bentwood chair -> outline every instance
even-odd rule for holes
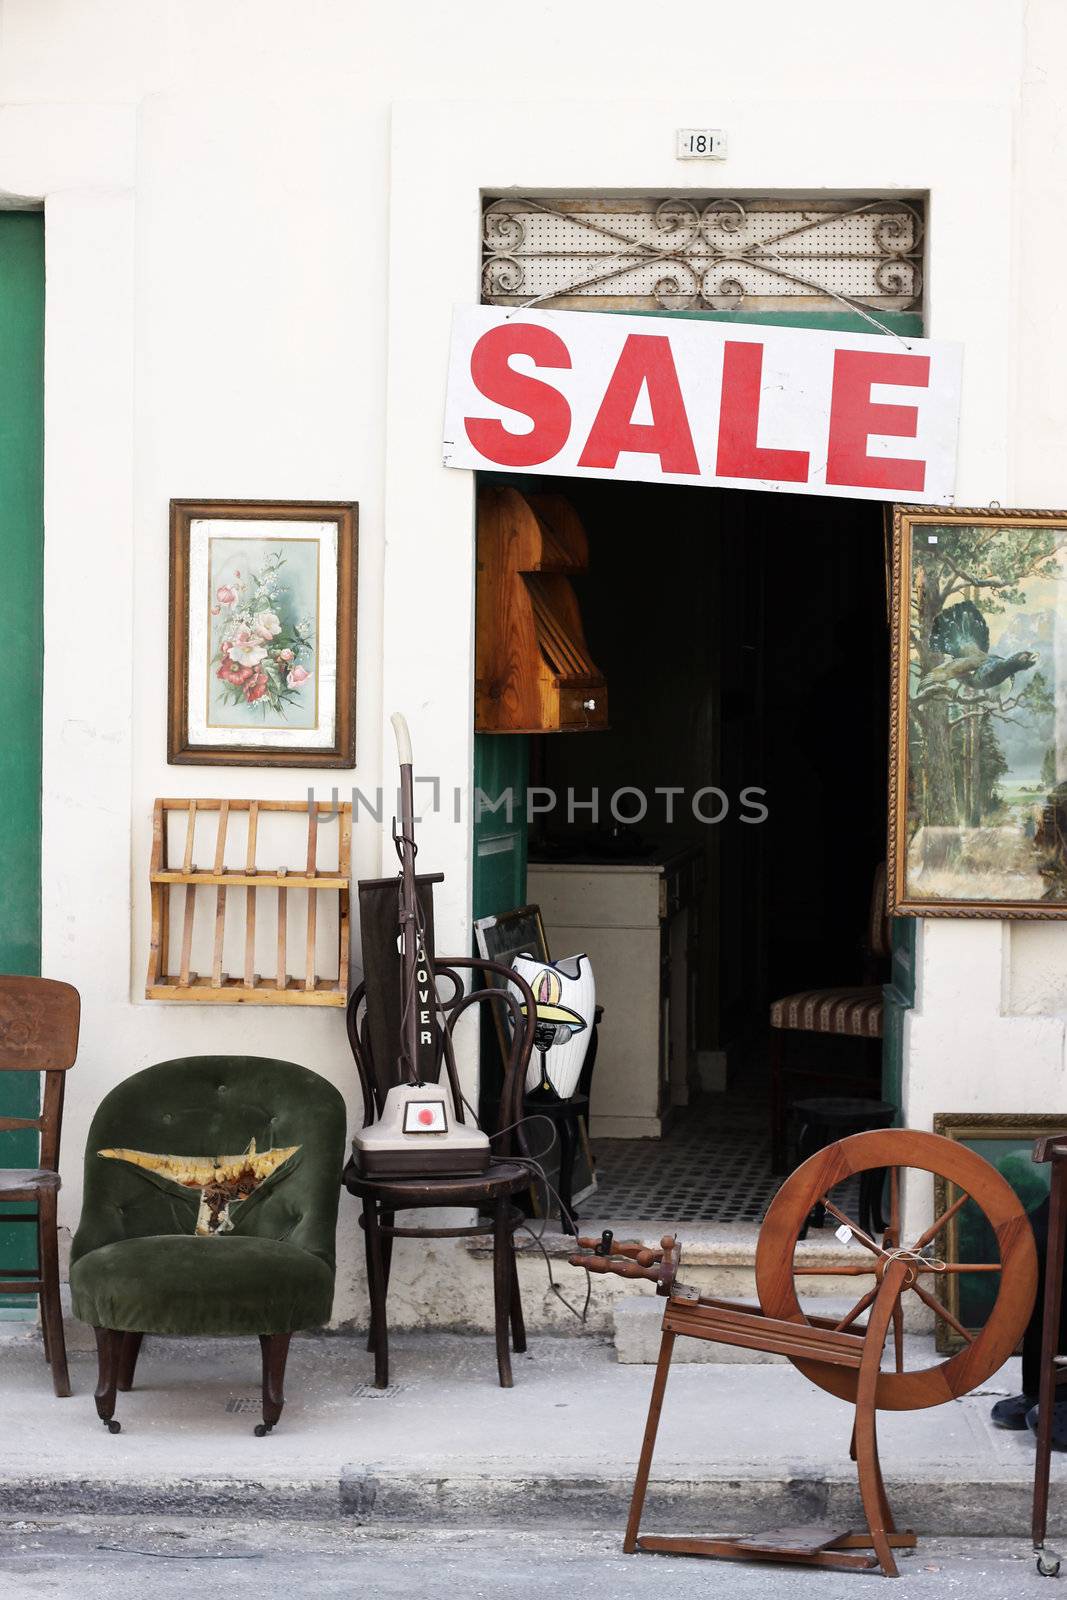
[[[83,1213],[72,1247],[71,1286],[74,1314],[95,1329],[99,1363],[96,1411],[111,1433],[120,1431],[114,1416],[117,1389],[130,1390],[143,1335],[260,1338],[264,1419],[253,1431],[268,1434],[281,1416],[286,1359],[293,1332],[323,1325],[331,1315],[335,1276],[335,1235],[346,1127],[345,1102],[330,1082],[301,1065],[265,1057],[193,1056],[164,1062],[135,1073],[108,1092],[94,1116],[86,1145]]]
[[[485,959],[431,957],[438,986],[445,985],[445,998],[438,987],[432,1062],[422,1064],[424,1080],[445,1077],[457,1123],[467,1120],[453,1045],[454,1026],[470,1008],[488,1002],[507,1008],[511,1040],[501,1093],[498,1131],[493,1136],[490,1169],[478,1176],[375,1179],[362,1177],[351,1160],[343,1173],[346,1188],[362,1201],[371,1314],[368,1348],[375,1356],[375,1388],[387,1388],[389,1374],[386,1308],[394,1238],[456,1238],[493,1235],[494,1318],[498,1372],[501,1387],[513,1386],[509,1341],[517,1354],[527,1349],[514,1249],[514,1232],[526,1219],[511,1197],[531,1185],[531,1168],[513,1153],[525,1145],[520,1127],[526,1071],[532,1049],[536,1004],[528,985],[511,969]],[[362,983],[349,1000],[347,1015],[348,1034],[364,1098],[364,1126],[368,1126],[380,1115],[388,1088],[397,1081],[395,1054],[385,1061],[373,1054],[373,1002],[368,1010],[368,987]],[[460,1208],[478,1213],[476,1223],[440,1227],[397,1226],[395,1212],[426,1208]],[[460,971],[478,973],[482,985],[465,991]],[[504,985],[509,980],[520,992],[526,1011]],[[390,888],[395,904],[395,879]]]
[[[799,1033],[882,1041],[884,1016],[883,984],[878,975],[891,955],[889,923],[886,908],[886,865],[880,862],[874,875],[868,921],[862,948],[865,981],[857,985],[797,992],[774,1001],[770,1008],[770,1035],[772,1172],[783,1172],[786,1165],[786,1140],[790,1081],[851,1096],[877,1100],[881,1097],[881,1053],[865,1072],[844,1072],[833,1062],[829,1067],[787,1060],[786,1037]]]
[[[34,977],[0,976],[0,1071],[45,1073],[42,1103],[38,1117],[0,1116],[0,1132],[30,1130],[40,1134],[39,1166],[31,1168],[0,1168],[0,1204],[29,1203],[35,1212],[0,1213],[0,1224],[30,1224],[36,1228],[37,1268],[29,1275],[25,1268],[0,1268],[0,1292],[7,1294],[33,1294],[39,1297],[45,1358],[51,1368],[55,1396],[68,1398],[70,1391],[60,1297],[57,1224],[57,1204],[60,1181],[58,1168],[66,1072],[76,1060],[80,1021],[80,998],[77,990],[64,982]]]

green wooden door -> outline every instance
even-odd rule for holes
[[[509,734],[475,734],[474,807],[473,917],[501,914],[525,903],[527,859],[527,823],[526,806],[529,754],[529,736]]]
[[[0,212],[0,548],[3,554],[3,579],[0,583],[0,630],[7,667],[0,685],[0,972],[34,975],[40,972],[41,883],[40,879],[43,622],[43,455],[44,221],[42,213]],[[35,1116],[40,1099],[37,1074],[0,1073],[0,1114]],[[13,1267],[33,1266],[33,1228],[0,1225],[0,1264]],[[0,1133],[0,1166],[35,1165],[38,1139],[30,1132]],[[0,1314],[15,1303],[0,1296]]]

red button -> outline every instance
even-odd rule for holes
[[[434,1114],[432,1110],[428,1109],[424,1109],[418,1112],[418,1121],[425,1126],[429,1126],[433,1124],[434,1120]]]

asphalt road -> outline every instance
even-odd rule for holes
[[[881,1581],[877,1576],[620,1554],[619,1532],[528,1530],[518,1532],[351,1528],[332,1520],[315,1524],[147,1519],[0,1520],[0,1598],[9,1600],[206,1600],[283,1599],[335,1600],[535,1600],[541,1596],[574,1600],[621,1600],[664,1595],[670,1585],[691,1600],[714,1595],[726,1600],[769,1599],[855,1600]],[[1055,1600],[1059,1588],[1038,1574],[1025,1542],[978,1540],[930,1541],[902,1564],[901,1578],[888,1593],[896,1600],[942,1596],[971,1600],[1019,1600],[1027,1595]]]

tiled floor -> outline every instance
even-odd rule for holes
[[[597,1192],[582,1206],[583,1219],[617,1216],[632,1221],[658,1222],[666,1216],[677,1222],[759,1223],[783,1179],[770,1173],[769,1111],[765,1100],[744,1098],[732,1093],[704,1096],[679,1112],[666,1136],[658,1140],[594,1140],[592,1146],[597,1165]]]

